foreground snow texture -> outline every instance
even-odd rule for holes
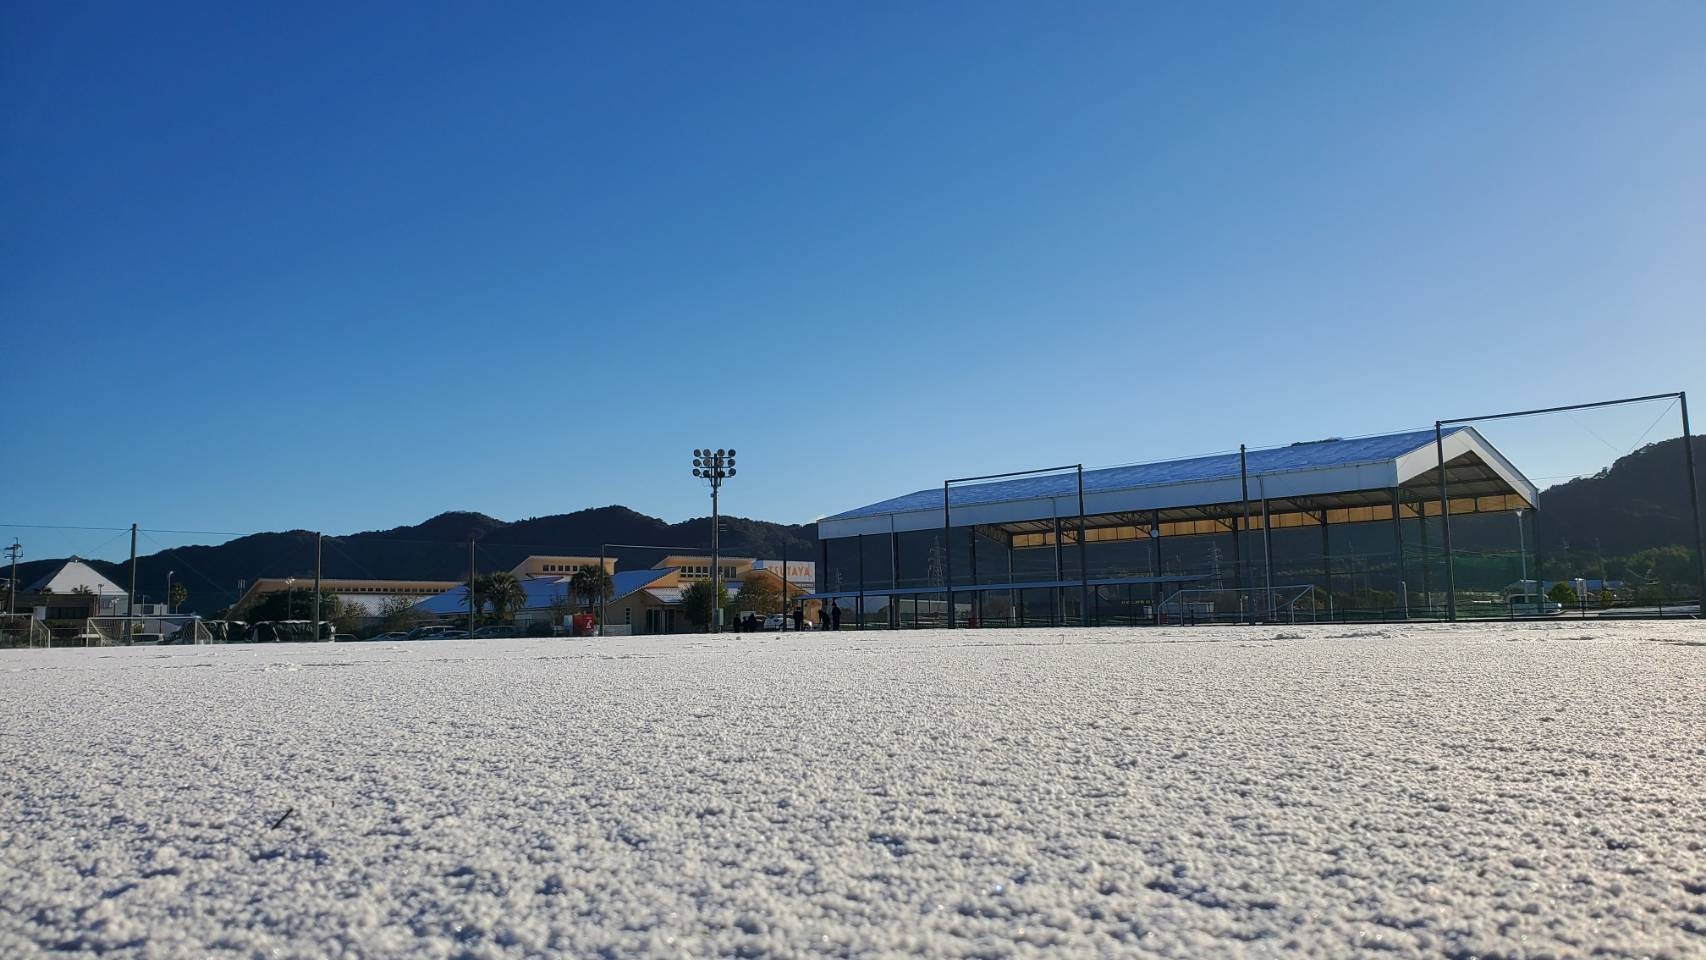
[[[745,636],[4,652],[0,667],[0,956],[60,951],[155,956],[843,955],[898,952],[979,957],[1046,953],[1158,956],[1706,956],[1706,751],[1706,624],[1550,623],[1466,627],[1248,628]]]

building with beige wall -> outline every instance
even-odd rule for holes
[[[584,569],[594,569],[600,565],[600,557],[566,556],[542,556],[536,555],[528,557],[509,571],[519,579],[547,576],[570,577]],[[603,562],[607,573],[613,574],[616,567],[616,558],[606,558]]]

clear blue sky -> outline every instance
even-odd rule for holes
[[[1419,426],[1444,416],[1679,388],[1706,395],[1706,3],[1273,5],[803,4],[81,4],[8,2],[0,44],[0,301],[8,407],[0,521],[224,530],[382,528],[461,508],[513,519],[617,502],[673,520],[709,512],[687,460],[698,443],[739,447],[742,473],[725,491],[728,512],[796,522],[970,473],[1079,461],[1096,465]],[[1595,466],[1635,439],[1656,410],[1579,451],[1551,441],[1515,453],[1537,477]]]

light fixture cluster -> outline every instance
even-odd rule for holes
[[[714,485],[719,485],[725,479],[736,475],[736,452],[733,448],[727,449],[714,449],[706,448],[693,450],[692,471],[693,476],[709,480]]]

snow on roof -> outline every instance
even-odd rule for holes
[[[1432,430],[1350,439],[1335,439],[1246,451],[1247,468],[1249,476],[1389,460],[1434,442]],[[1231,453],[1089,470],[1083,473],[1086,494],[1240,476],[1239,453]],[[1056,496],[1076,495],[1077,473],[1067,472],[952,486],[951,507]],[[943,489],[935,487],[835,514],[823,519],[836,520],[916,510],[941,510]],[[1465,428],[1453,427],[1445,431],[1449,435]]]
[[[1331,496],[1343,492],[1387,489],[1425,474],[1437,465],[1433,429],[1348,439],[1337,438],[1246,451],[1251,498],[1269,499]],[[1087,470],[1082,473],[1085,508],[1091,514],[1179,508],[1240,500],[1240,457],[1236,451],[1208,456]],[[955,523],[997,523],[1078,513],[1078,476],[1074,470],[959,484],[948,490]],[[940,527],[944,491],[938,486],[839,513],[819,520],[819,538]],[[1462,456],[1483,466],[1497,487],[1531,498],[1536,489],[1471,427],[1459,426],[1443,430],[1445,460],[1451,462]]]

